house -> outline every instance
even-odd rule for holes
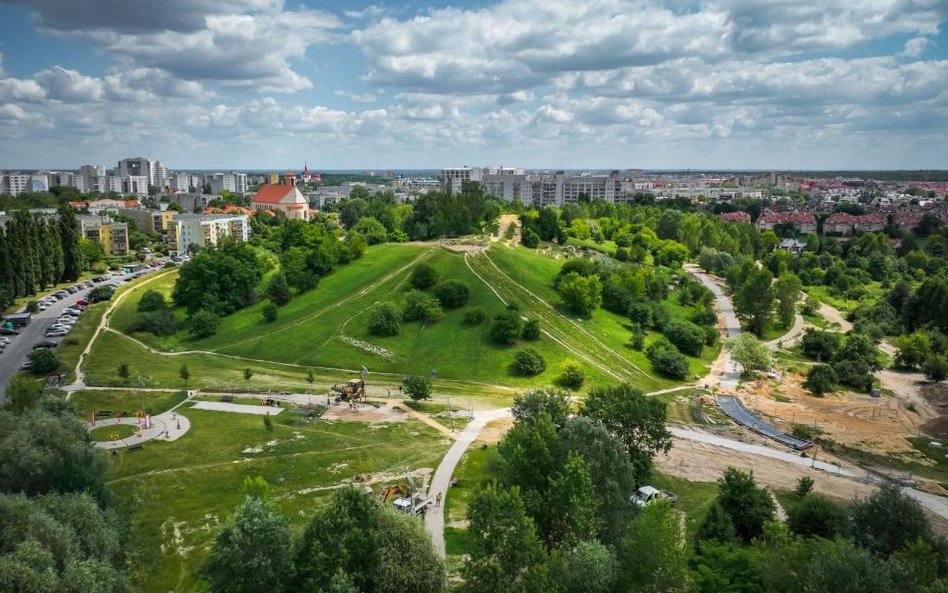
[[[885,229],[886,223],[886,216],[882,214],[877,214],[855,215],[840,212],[832,215],[824,221],[823,230],[825,234],[849,235],[855,232],[879,232]]]
[[[288,218],[301,219],[305,221],[310,220],[310,211],[308,201],[295,185],[275,185],[270,184],[261,186],[251,201],[251,208],[276,212],[283,212]]]
[[[801,254],[806,246],[806,244],[795,239],[788,238],[783,240],[777,245],[776,249],[785,250],[797,255]]]
[[[720,214],[721,220],[725,222],[732,222],[749,223],[751,219],[750,215],[744,211],[738,211],[734,212],[729,212]]]
[[[808,234],[816,231],[817,225],[814,215],[810,213],[784,212],[765,212],[757,221],[756,225],[759,230],[773,230],[776,225],[788,225],[792,227],[797,234]]]

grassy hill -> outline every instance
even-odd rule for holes
[[[562,363],[570,358],[580,363],[587,375],[587,385],[626,380],[649,391],[670,387],[679,383],[655,376],[643,354],[627,347],[630,331],[628,319],[600,308],[588,319],[580,319],[560,309],[552,281],[564,260],[555,253],[496,245],[481,253],[458,253],[433,245],[388,244],[371,247],[364,256],[322,279],[318,287],[298,296],[280,310],[276,322],[264,322],[262,301],[224,318],[216,335],[199,340],[182,331],[164,338],[140,332],[131,335],[140,345],[112,331],[101,336],[87,362],[89,380],[103,384],[117,384],[116,368],[119,354],[133,369],[145,368],[161,387],[185,387],[177,374],[182,363],[190,365],[192,386],[233,388],[243,385],[242,371],[247,365],[255,369],[255,384],[268,383],[303,389],[302,377],[310,367],[337,381],[346,377],[338,369],[356,370],[363,366],[394,384],[405,374],[436,372],[439,390],[483,390],[494,384],[516,388],[553,384]],[[413,266],[425,261],[439,272],[441,280],[456,279],[470,288],[469,306],[447,311],[443,320],[433,324],[403,322],[398,336],[380,337],[369,334],[367,325],[370,308],[382,300],[400,304],[409,288],[407,280]],[[539,319],[544,334],[539,341],[506,346],[495,344],[488,337],[490,322],[474,327],[464,325],[464,313],[475,305],[485,308],[491,318],[509,303],[517,303],[525,317]],[[112,314],[111,327],[124,332],[136,314],[137,303],[146,290],[156,289],[170,297],[177,274],[173,273],[134,289]],[[537,377],[519,376],[512,367],[515,352],[524,346],[534,348],[546,358],[547,370]],[[702,375],[718,349],[706,348],[701,358],[689,359],[694,375]],[[674,318],[685,312],[671,299],[665,305]],[[179,309],[174,312],[183,325],[184,311]]]

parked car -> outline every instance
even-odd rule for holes
[[[6,337],[0,337],[0,344],[7,345],[11,343],[11,342],[10,338]]]
[[[49,307],[43,302],[38,302],[36,306],[39,311],[44,311]]]
[[[58,342],[54,340],[50,339],[45,339],[33,345],[33,350],[42,349],[54,348],[58,346]]]
[[[64,312],[65,314],[70,315],[76,317],[80,316],[82,312],[80,309],[73,308],[69,307],[71,308],[67,308]]]
[[[20,369],[23,370],[28,370],[31,365],[31,361],[27,360],[20,365]]]
[[[631,497],[633,503],[641,507],[643,507],[659,500],[667,500],[671,502],[677,501],[677,495],[667,490],[660,490],[651,486],[642,486]]]
[[[0,336],[14,336],[19,335],[19,331],[15,329],[8,328],[4,327],[0,327]]]
[[[45,334],[46,338],[60,338],[68,336],[68,332],[64,330],[62,331],[52,331],[54,332],[47,331]]]
[[[79,299],[76,303],[76,305],[82,306],[84,307],[89,305],[90,304],[89,301],[88,301],[84,299]]]

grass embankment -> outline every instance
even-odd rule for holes
[[[380,480],[372,486],[399,481],[405,469],[434,468],[448,446],[441,434],[416,420],[369,425],[358,423],[307,421],[287,411],[274,418],[274,431],[266,431],[260,416],[197,410],[185,407],[178,411],[191,420],[191,431],[174,442],[151,441],[136,451],[121,451],[114,456],[108,482],[122,513],[130,518],[129,535],[134,547],[131,553],[138,558],[137,588],[144,593],[187,592],[204,590],[197,574],[219,529],[243,498],[242,483],[246,476],[263,476],[271,486],[273,498],[295,531],[303,528],[318,506],[338,487],[361,475]]]
[[[447,555],[461,556],[469,552],[468,530],[461,525],[465,524],[468,504],[473,493],[494,479],[495,465],[498,457],[497,448],[492,445],[482,449],[482,442],[476,441],[465,453],[455,470],[454,477],[458,480],[458,484],[449,488],[444,502],[445,508],[445,545]]]

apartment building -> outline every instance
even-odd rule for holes
[[[230,173],[216,173],[205,176],[205,182],[209,185],[211,193],[219,194],[224,191],[241,194],[246,192],[248,187],[247,176],[245,173],[239,173],[234,172]]]
[[[179,253],[186,253],[190,245],[196,245],[201,248],[217,245],[223,238],[228,237],[240,242],[249,241],[250,233],[249,217],[245,215],[213,214],[177,214],[168,224],[168,232],[166,239],[169,250]]]
[[[138,231],[149,234],[161,234],[167,232],[169,226],[175,217],[176,212],[172,210],[149,210],[133,208],[118,208],[118,214],[125,216],[133,221]]]
[[[128,254],[129,250],[128,231],[127,224],[115,222],[106,216],[78,216],[83,238],[98,242],[106,254],[112,256],[123,256]]]

